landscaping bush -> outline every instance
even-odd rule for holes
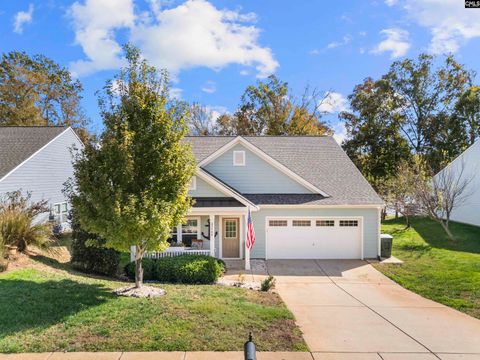
[[[269,276],[261,282],[261,286],[260,290],[266,292],[270,291],[269,290],[274,288],[275,286],[276,281],[274,277],[270,275],[271,276]]]
[[[225,269],[225,265],[223,261],[217,259],[209,256],[197,255],[191,255],[187,254],[179,256],[162,258],[153,260],[151,259],[143,259],[142,263],[144,270],[144,279],[162,282],[193,284],[210,284],[216,282]],[[135,263],[132,262],[126,265],[125,269],[126,275],[133,280],[135,276]]]
[[[105,241],[94,234],[91,234],[81,229],[80,225],[76,221],[72,220],[72,253],[71,264],[76,269],[84,272],[110,276],[115,276],[117,273],[120,261],[120,253],[117,251],[103,247]]]
[[[50,224],[38,223],[33,223],[36,217],[48,211],[45,201],[35,202],[30,202],[30,194],[23,196],[19,190],[14,192],[6,193],[0,200],[0,235],[3,239],[3,244],[16,247],[18,251],[22,252],[26,251],[28,246],[32,245],[42,250],[48,251],[55,242],[52,238],[52,233]]]

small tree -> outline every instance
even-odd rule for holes
[[[105,246],[121,251],[128,251],[133,244],[135,248],[135,286],[140,289],[143,280],[142,257],[146,251],[156,250],[160,251],[166,248],[171,227],[183,221],[191,205],[188,195],[188,186],[195,169],[195,162],[189,146],[181,140],[187,132],[188,109],[184,105],[169,98],[167,73],[156,69],[143,60],[137,49],[127,45],[125,49],[127,64],[113,81],[108,82],[99,101],[105,129],[100,137],[99,144],[87,143],[83,152],[77,156],[74,166],[75,181],[70,181],[66,188],[81,226],[86,231],[97,234],[105,240]]]
[[[454,241],[454,237],[449,228],[450,217],[454,209],[465,203],[471,193],[469,185],[472,181],[474,176],[465,173],[465,165],[463,161],[458,165],[455,162],[449,165],[436,175],[430,178],[424,176],[418,178],[416,190],[416,198],[421,207],[422,212],[431,219],[440,223],[450,239]]]
[[[396,214],[401,214],[405,219],[407,228],[411,227],[410,219],[419,213],[419,205],[416,198],[416,192],[418,181],[424,178],[421,166],[419,164],[418,159],[415,159],[413,165],[404,159],[396,169],[396,175],[394,176],[386,182],[385,191],[387,194],[387,203],[389,207],[395,210]]]

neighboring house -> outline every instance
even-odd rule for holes
[[[171,235],[179,242],[194,238],[194,242],[214,256],[226,259],[244,259],[246,254],[245,244],[247,215],[250,208],[256,236],[256,241],[250,254],[251,258],[274,259],[352,259],[375,258],[379,255],[380,213],[384,203],[341,148],[332,137],[296,136],[265,136],[257,137],[243,136],[233,137],[208,136],[204,137],[186,137],[198,162],[198,168],[191,184],[190,195],[196,200],[189,214],[187,223],[174,229]]]
[[[444,173],[444,178],[451,179],[461,184],[467,181],[468,185],[462,196],[458,207],[455,207],[450,217],[453,221],[480,226],[480,140],[478,140],[455,159],[435,176],[436,179]]]
[[[50,214],[45,214],[40,220],[47,220],[52,215],[56,223],[65,225],[67,221],[68,204],[62,190],[67,179],[73,175],[72,157],[70,149],[74,147],[80,149],[84,147],[81,141],[70,127],[49,126],[0,126],[0,197],[6,193],[21,190],[25,196],[28,191],[31,195],[31,201],[47,200],[51,210]]]

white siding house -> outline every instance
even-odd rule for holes
[[[480,140],[478,140],[454,160],[438,174],[436,175],[437,179],[443,172],[447,171],[457,175],[454,177],[458,178],[458,174],[461,172],[460,181],[470,181],[464,194],[467,195],[460,205],[453,210],[450,219],[459,222],[473,225],[480,226]]]
[[[65,183],[73,174],[72,158],[71,149],[83,149],[83,144],[70,127],[10,127],[0,127],[0,197],[6,193],[20,190],[23,194],[30,193],[32,201],[46,200],[56,221],[65,225],[67,219],[68,203],[62,191]],[[47,220],[50,214],[45,214],[41,220]]]

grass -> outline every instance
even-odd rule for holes
[[[410,229],[405,229],[405,222],[401,219],[385,221],[382,225],[382,232],[391,234],[394,238],[393,245],[393,255],[404,261],[403,266],[380,264],[376,265],[377,269],[403,286],[421,295],[454,308],[480,319],[480,228],[455,222],[450,225],[456,240],[452,242],[448,238],[439,224],[428,219],[420,218],[414,218]]]
[[[139,299],[114,296],[112,289],[126,284],[118,282],[91,278],[58,270],[45,270],[30,267],[0,274],[0,352],[87,351],[139,351],[242,350],[249,331],[253,331],[258,349],[268,351],[308,350],[296,325],[293,316],[276,294],[211,285],[201,286],[175,285],[162,285],[167,291],[167,296],[151,299]]]

